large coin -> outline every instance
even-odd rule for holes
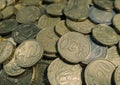
[[[82,69],[78,64],[76,65],[71,65],[66,63],[62,61],[58,58],[56,59],[49,65],[48,70],[48,74],[47,72],[48,78],[49,80],[51,85],[82,85],[81,76]]]
[[[120,66],[119,66],[115,69],[114,76],[115,85],[120,85],[120,80],[119,82],[120,78]]]
[[[15,29],[12,33],[12,37],[14,38],[15,42],[20,43],[22,43],[24,40],[31,39],[35,38],[37,34],[40,30],[39,29],[36,25],[32,24],[23,24],[16,26],[16,31]]]
[[[110,62],[106,60],[102,59],[98,60],[96,60],[92,62],[89,64],[88,65],[85,70],[85,77],[86,85],[112,85],[111,82],[112,74],[115,68],[114,64],[113,64]]]
[[[69,19],[66,19],[66,24],[69,29],[82,33],[87,34],[91,32],[91,30],[95,25],[95,24],[91,22],[91,21],[87,19],[83,21],[79,22],[73,21]]]
[[[11,55],[13,51],[13,44],[11,42],[7,41],[4,41],[0,42],[0,63],[2,63],[11,56]]]
[[[109,25],[113,23],[111,22],[113,17],[115,14],[115,12],[113,10],[109,11],[105,11],[97,8],[93,6],[90,8],[89,18],[95,23],[105,24]]]
[[[117,10],[120,11],[120,0],[115,0],[114,5]]]
[[[44,28],[46,29],[42,29],[38,34],[36,38],[37,40],[37,41],[41,42],[41,43],[43,46],[45,52],[50,53],[56,53],[57,51],[56,50],[56,46],[57,40],[60,38],[55,34],[54,29],[55,28]]]
[[[14,56],[16,60],[16,62],[19,66],[24,67],[30,67],[37,63],[42,57],[43,53],[43,49],[40,43],[35,40],[30,39],[32,40],[27,40],[20,44],[15,51]]]
[[[67,17],[73,20],[77,21],[81,21],[87,18],[88,16],[89,9],[88,6],[88,2],[87,4],[88,0],[69,0],[68,3],[64,9],[64,13],[66,16]]]
[[[110,46],[111,45],[117,44],[119,40],[118,35],[117,34],[113,28],[104,24],[99,24],[95,26],[92,31],[92,35],[99,43]]]
[[[62,57],[68,61],[73,63],[77,63],[81,61],[84,61],[87,57],[90,51],[91,47],[90,46],[90,42],[89,41],[83,34],[75,32],[69,32],[65,34],[59,39],[58,44],[58,51]]]

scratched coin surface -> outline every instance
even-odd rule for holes
[[[120,66],[119,66],[115,69],[114,76],[115,85],[120,85]]]
[[[97,24],[105,24],[109,25],[112,24],[112,19],[115,14],[115,12],[113,10],[109,11],[102,10],[97,8],[93,6],[90,8],[89,16],[90,20]]]
[[[0,44],[0,63],[2,63],[10,57],[13,51],[13,47],[14,48],[12,43],[8,41],[1,41]]]
[[[96,40],[100,43],[106,45],[110,46],[111,45],[117,44],[119,40],[118,37],[118,36],[114,29],[111,27],[107,25],[103,24],[99,24],[95,26],[92,31],[92,35],[95,39]]]
[[[90,48],[90,43],[87,37],[86,38],[83,34],[76,32],[69,32],[65,34],[58,40],[58,45],[57,43],[58,47],[58,51],[63,58],[68,61],[73,63],[77,63],[81,61],[84,61],[87,57],[90,51],[91,47]]]
[[[32,40],[27,40],[22,43],[17,47],[15,51],[14,56],[16,60],[16,62],[19,66],[24,67],[30,67],[37,63],[42,57],[43,53],[43,48],[41,44],[35,40],[34,40],[30,39]]]
[[[101,60],[96,60],[92,62],[89,64],[88,65],[85,70],[85,77],[86,85],[112,85],[111,82],[112,74],[115,69],[115,65],[112,63],[104,59],[99,59]]]
[[[69,0],[65,8],[64,9],[64,13],[66,16],[67,17],[70,19],[77,21],[81,21],[87,18],[88,16],[89,10],[88,5],[87,1],[88,3],[88,0]]]
[[[71,65],[64,62],[58,58],[56,59],[49,65],[48,70],[48,74],[47,72],[48,78],[48,79],[51,85],[82,85],[81,75],[82,69],[79,64],[75,65]]]

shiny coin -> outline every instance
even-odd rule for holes
[[[110,62],[109,61],[100,59],[101,60],[96,60],[92,62],[89,64],[88,65],[85,70],[85,77],[86,85],[112,85],[111,82],[112,74],[115,68],[114,64],[113,64]]]
[[[40,15],[40,11],[38,7],[32,6],[29,6],[19,9],[16,15],[16,20],[20,23],[29,23],[34,22],[38,19]]]
[[[60,36],[64,35],[66,33],[71,31],[67,28],[67,27],[64,20],[62,20],[56,24],[55,28],[55,32]]]
[[[19,66],[24,67],[30,67],[37,63],[42,57],[43,53],[43,49],[40,43],[35,40],[30,39],[32,40],[27,40],[20,44],[15,51],[14,56],[16,60],[16,62]]]
[[[115,71],[114,73],[114,77],[115,85],[120,85],[120,80],[119,82],[120,78],[120,66],[118,66]]]
[[[56,53],[57,51],[56,50],[56,46],[57,40],[60,38],[55,34],[54,29],[55,28],[44,28],[46,29],[42,29],[37,35],[36,40],[40,42],[41,43],[43,47],[45,52],[50,53]]]
[[[73,21],[69,19],[67,19],[66,22],[67,27],[72,30],[82,33],[86,34],[91,32],[91,30],[95,25],[95,24],[91,22],[91,21],[87,19],[83,21],[79,22]]]
[[[69,0],[68,3],[64,9],[64,13],[66,16],[67,17],[73,20],[77,21],[81,21],[87,18],[88,16],[89,9],[88,6],[87,0]]]
[[[73,63],[77,63],[81,61],[84,61],[87,57],[90,51],[90,49],[91,49],[89,40],[82,34],[75,32],[69,32],[65,34],[59,39],[57,46],[58,44],[58,51],[62,57],[68,61]]]
[[[16,31],[15,29],[12,33],[12,36],[15,41],[15,42],[20,43],[22,43],[24,40],[31,39],[35,38],[37,34],[40,30],[39,29],[36,25],[32,24],[23,24],[16,26]]]
[[[51,85],[82,85],[81,76],[82,69],[78,64],[76,65],[71,65],[66,63],[62,61],[58,58],[56,59],[49,65],[48,70],[48,74],[47,72],[48,78],[49,80]]]
[[[0,34],[3,34],[8,33],[16,29],[15,27],[18,25],[17,21],[14,19],[7,19],[0,22]]]
[[[0,0],[0,10],[4,9],[6,6],[6,0]]]
[[[115,14],[116,13],[112,10],[110,11],[106,11],[93,7],[91,7],[89,15],[89,18],[95,23],[105,24],[110,25],[112,22],[111,21],[113,17]],[[98,0],[98,1],[99,1],[100,0]]]
[[[93,0],[93,3],[97,6],[101,8],[106,10],[110,10],[113,9],[113,4],[115,0]]]
[[[2,63],[11,56],[11,55],[13,51],[13,44],[11,42],[7,41],[4,41],[0,42],[0,63]]]
[[[60,21],[60,18],[54,18],[46,15],[42,15],[39,20],[38,22],[38,26],[40,29],[49,28],[47,29],[51,28],[54,28],[56,24]]]
[[[115,8],[119,11],[120,11],[120,0],[115,0],[114,3]]]
[[[114,29],[111,27],[104,24],[100,24],[98,25],[97,25],[93,28],[92,33],[93,36],[99,43],[110,46],[111,45],[117,44],[119,40],[118,37],[118,36]]]

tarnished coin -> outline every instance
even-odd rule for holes
[[[38,7],[34,6],[26,6],[26,7],[19,9],[16,14],[16,20],[20,23],[30,23],[35,22],[38,18],[39,20],[40,12],[40,11]]]
[[[16,20],[14,19],[7,19],[0,22],[0,34],[5,34],[10,32],[16,29],[16,27],[18,24]]]
[[[77,21],[81,21],[87,18],[88,16],[89,10],[88,5],[87,1],[88,3],[88,0],[69,0],[68,3],[64,9],[64,13],[66,16],[67,17],[73,20]]]
[[[91,30],[95,25],[95,24],[91,22],[91,21],[87,19],[83,21],[79,22],[73,21],[69,19],[66,19],[66,24],[69,29],[82,33],[86,34],[91,32]]]
[[[67,28],[67,27],[65,23],[65,20],[62,20],[56,24],[55,28],[55,32],[60,36],[64,35],[66,33],[71,31]]]
[[[97,6],[102,9],[109,10],[113,9],[113,4],[115,0],[93,0],[93,3]]]
[[[42,0],[21,0],[21,3],[24,5],[30,6],[31,5],[36,6],[40,6],[42,4]]]
[[[56,24],[60,21],[60,17],[56,18],[45,15],[42,15],[39,20],[38,22],[38,26],[40,29],[49,28],[47,29],[51,28],[54,28]]]
[[[105,58],[107,54],[107,47],[104,47],[97,44],[92,40],[90,36],[88,36],[89,40],[91,44],[91,50],[85,61],[81,62],[87,64],[94,60],[102,58]]]
[[[27,40],[22,43],[17,47],[15,51],[14,56],[16,60],[16,62],[19,66],[24,67],[30,67],[37,63],[42,57],[43,53],[43,49],[41,44],[35,40],[34,40],[30,39],[32,40]]]
[[[20,66],[16,63],[15,58],[11,58],[13,59],[9,61],[10,62],[4,63],[3,68],[7,75],[12,76],[16,76],[20,75],[25,72],[25,69],[20,67],[18,67]]]
[[[109,11],[102,10],[97,8],[93,6],[90,8],[89,18],[90,18],[93,22],[99,24],[97,23],[101,24],[105,24],[109,25],[112,24],[112,19],[115,14],[115,12],[113,10]],[[100,0],[98,0],[98,1],[99,1]]]
[[[37,34],[40,30],[39,29],[36,25],[32,24],[23,24],[16,26],[16,28],[14,29],[17,29],[12,32],[12,36],[15,41],[15,42],[20,43],[22,43],[24,40],[31,39],[35,38]]]
[[[6,40],[7,41],[4,41],[0,42],[0,64],[4,62],[4,61],[10,57],[13,51],[13,44],[10,42]]]
[[[120,0],[115,0],[114,3],[115,10],[116,8],[119,12],[120,10]]]
[[[95,39],[96,40],[100,43],[106,45],[110,46],[111,45],[117,44],[119,40],[118,36],[114,29],[111,27],[107,25],[103,24],[99,24],[95,26],[92,31],[92,35]]]
[[[49,65],[48,70],[48,74],[47,72],[48,78],[48,79],[51,85],[82,85],[81,75],[82,69],[80,66],[81,65],[76,64],[78,65],[71,65],[66,63],[62,61],[58,58],[56,59]]]
[[[6,0],[0,0],[0,10],[4,9],[6,6]]]
[[[98,60],[96,60],[92,62],[89,64],[88,65],[85,70],[85,77],[86,85],[112,85],[111,82],[112,74],[115,68],[114,64],[106,60],[102,59]]]
[[[115,69],[114,76],[115,85],[120,85],[120,80],[119,82],[120,78],[120,66],[119,66]]]
[[[42,29],[37,35],[36,40],[40,42],[41,43],[43,47],[45,52],[50,53],[56,53],[57,51],[56,50],[56,46],[57,40],[60,38],[55,34],[54,29],[55,28],[44,28],[46,29]]]
[[[90,48],[91,50],[89,39],[88,41],[87,36],[86,38],[83,34],[75,32],[69,32],[65,34],[59,39],[57,46],[58,44],[58,51],[63,58],[68,61],[73,63],[77,63],[81,61],[84,61],[87,57],[90,51]]]

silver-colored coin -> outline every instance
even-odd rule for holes
[[[16,60],[16,62],[19,66],[24,67],[30,67],[37,63],[42,57],[43,53],[43,49],[41,44],[35,40],[34,40],[30,39],[32,40],[27,40],[22,43],[17,47],[15,51],[14,56]]]
[[[120,66],[119,66],[115,69],[114,76],[115,85],[120,85],[120,80],[119,82],[120,78]]]
[[[4,9],[6,6],[6,0],[0,0],[0,10]]]

